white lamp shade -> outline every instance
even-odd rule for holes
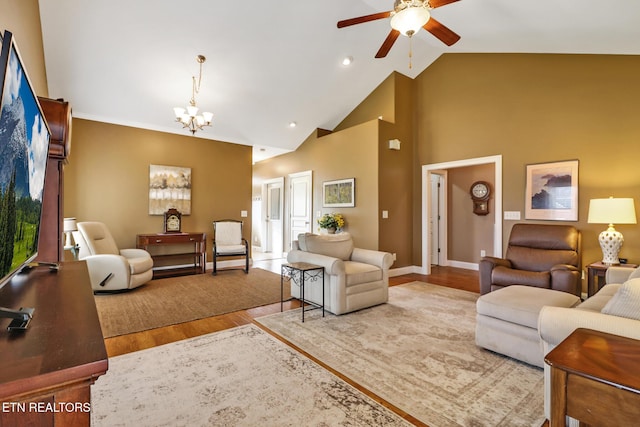
[[[615,198],[611,197],[600,199],[591,199],[588,214],[588,223],[605,224],[637,224],[633,198]]]
[[[64,218],[63,223],[63,230],[65,233],[68,232],[77,231],[76,218],[72,217],[68,217],[70,218]]]
[[[187,107],[188,115],[192,117],[194,117],[197,115],[198,111],[199,110],[197,106],[194,106],[192,105]]]
[[[204,112],[202,113],[206,123],[208,124],[211,123],[213,117],[213,113],[209,112]]]
[[[185,113],[187,111],[183,108],[179,107],[175,107],[174,110],[174,111],[176,118],[180,119]]]
[[[390,22],[391,27],[406,36],[411,36],[416,33],[427,23],[430,18],[430,13],[425,7],[412,7],[410,6],[393,15]]]

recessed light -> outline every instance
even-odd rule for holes
[[[289,123],[289,127],[291,128],[295,128],[297,125],[298,124],[294,121],[293,121]]]
[[[353,61],[353,57],[351,56],[346,56],[342,61],[342,65],[345,66],[350,66]]]

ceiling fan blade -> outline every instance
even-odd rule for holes
[[[369,15],[348,19],[340,21],[336,24],[338,28],[343,28],[349,26],[381,19],[387,18],[391,15],[391,11],[387,11]]]
[[[422,27],[429,32],[448,46],[455,44],[460,38],[460,36],[436,20],[432,16],[427,23]]]
[[[429,0],[429,2],[430,6],[434,9],[449,4],[459,1],[460,0]]]
[[[379,50],[375,56],[375,58],[385,58],[388,53],[400,34],[400,32],[394,29],[392,29],[383,43]]]

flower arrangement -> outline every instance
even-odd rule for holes
[[[346,223],[344,218],[342,214],[338,213],[332,213],[330,214],[325,214],[317,221],[319,226],[324,229],[329,229],[333,228],[339,230],[343,228]]]

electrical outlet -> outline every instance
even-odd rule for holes
[[[392,254],[393,260],[394,261],[398,260],[397,259],[397,255],[398,254],[394,253]]]
[[[481,250],[480,252],[480,256],[483,257],[487,256],[486,255],[486,251],[485,250]]]

